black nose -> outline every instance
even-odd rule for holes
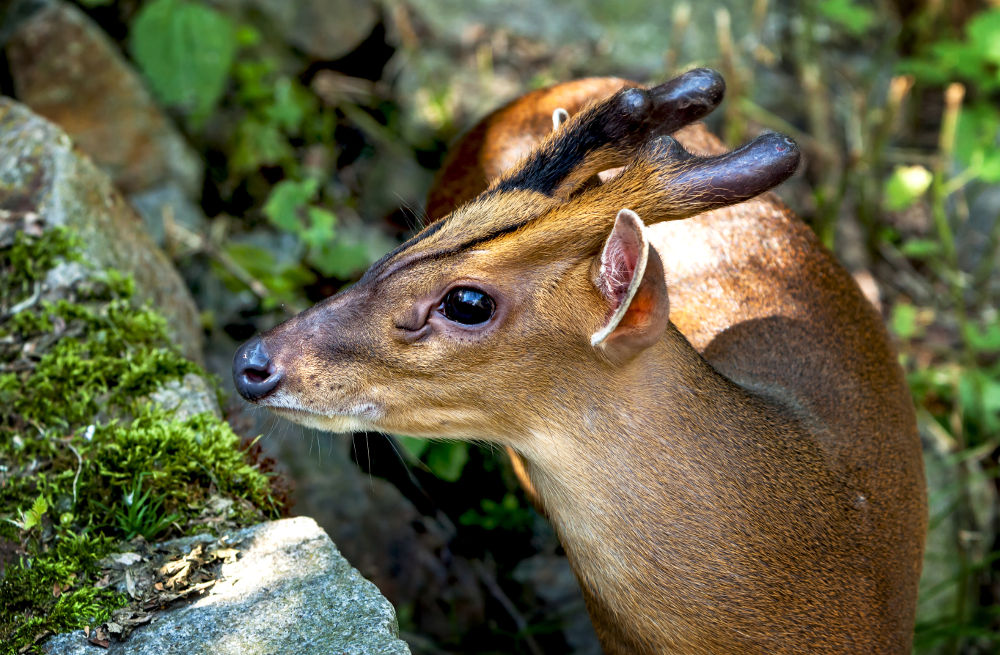
[[[242,345],[235,354],[233,365],[233,374],[235,386],[240,395],[251,401],[256,401],[264,397],[274,390],[281,380],[282,376],[276,369],[267,351],[264,343],[259,337],[255,337]]]

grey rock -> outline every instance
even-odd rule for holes
[[[129,195],[128,200],[136,210],[146,225],[147,233],[158,246],[162,247],[167,243],[166,222],[170,221],[194,234],[206,234],[208,230],[208,221],[199,205],[195,203],[175,181],[168,181],[161,185]]]
[[[480,626],[485,619],[485,593],[470,560],[450,552],[449,545],[455,531],[444,517],[425,516],[389,482],[362,472],[350,457],[351,436],[319,433],[264,412],[243,406],[243,413],[228,414],[227,418],[237,426],[237,432],[246,436],[265,435],[259,442],[266,453],[283,464],[283,472],[295,480],[292,511],[312,517],[330,534],[346,557],[400,609],[424,635],[440,642]],[[369,438],[361,434],[352,436],[357,442]]]
[[[181,379],[176,379],[168,381],[150,395],[150,399],[170,411],[177,420],[183,420],[198,414],[208,412],[221,418],[221,413],[213,389],[204,378],[193,373],[189,373]]]
[[[230,9],[258,15],[262,20],[257,21],[263,26],[277,31],[280,37],[287,43],[318,59],[329,60],[338,58],[353,50],[370,34],[378,19],[378,8],[372,0],[299,0],[295,2],[284,0],[222,0],[221,4],[228,5]]]
[[[334,544],[312,519],[303,517],[260,524],[234,533],[229,540],[243,551],[241,559],[221,566],[221,580],[204,595],[190,604],[157,614],[149,625],[141,627],[125,642],[115,642],[104,651],[112,655],[230,655],[265,654],[280,655],[406,655],[410,652],[406,644],[398,639],[395,613],[390,603],[341,556]],[[51,638],[42,648],[49,655],[92,655],[95,651],[80,631]],[[189,538],[191,547],[199,543],[198,538]]]
[[[90,280],[94,272],[82,263],[75,261],[64,261],[59,263],[47,273],[43,286],[41,296],[43,300],[55,301],[63,299],[72,300],[75,290],[79,284]]]
[[[663,77],[664,52],[671,47],[680,51],[686,61],[705,61],[717,55],[716,12],[724,8],[730,13],[733,26],[750,24],[752,3],[729,0],[713,3],[692,3],[680,0],[622,0],[612,3],[601,3],[590,0],[569,0],[557,3],[541,3],[529,0],[408,0],[421,19],[429,25],[437,37],[457,44],[467,39],[472,29],[481,27],[487,33],[503,33],[545,44],[550,52],[574,42],[599,44],[599,56],[586,63],[594,68],[591,74],[621,73],[626,70],[630,75]],[[682,43],[670,44],[672,27],[680,5],[686,5],[689,16]]]
[[[198,311],[183,282],[166,255],[152,243],[141,221],[112,184],[108,176],[97,168],[89,158],[74,150],[71,140],[59,127],[35,114],[25,106],[8,98],[0,97],[0,224],[32,225],[34,229],[65,225],[83,240],[85,263],[96,269],[114,268],[134,276],[138,301],[150,301],[166,319],[172,336],[186,356],[201,362],[202,335]],[[72,278],[74,268],[57,268],[52,275]],[[0,235],[8,230],[0,226]]]
[[[20,21],[7,42],[6,49],[17,98],[39,114],[60,125],[80,148],[90,156],[126,194],[145,190],[170,180],[177,184],[190,198],[200,196],[203,173],[202,161],[156,104],[139,76],[104,32],[78,8],[61,0],[33,1],[18,0],[15,5],[41,7]]]

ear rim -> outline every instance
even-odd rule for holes
[[[554,110],[552,116],[553,132],[558,131],[561,126],[570,119],[570,114],[565,108],[559,107]]]
[[[591,346],[596,348],[604,346],[609,338],[615,331],[628,311],[632,301],[642,283],[649,258],[650,243],[646,226],[638,214],[627,208],[622,208],[616,216],[615,222],[610,235],[620,228],[620,224],[629,223],[628,227],[620,229],[634,229],[640,237],[640,255],[636,265],[626,294],[615,311],[603,327],[592,335],[590,340]],[[599,276],[604,270],[604,265],[602,261]],[[604,251],[602,247],[602,260]]]

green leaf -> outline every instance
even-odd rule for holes
[[[940,82],[949,82],[958,74],[967,79],[977,77],[981,74],[982,60],[978,52],[968,44],[964,42],[951,40],[943,40],[931,45],[931,67],[939,72],[934,77]]]
[[[972,323],[967,323],[963,325],[963,337],[972,349],[978,352],[983,353],[1000,352],[1000,323],[995,322],[987,325],[982,328]]]
[[[314,179],[307,179],[302,181],[290,180],[284,180],[273,188],[262,210],[274,226],[295,234],[302,234],[305,230],[300,217],[301,213],[317,193],[319,185],[318,181]]]
[[[480,527],[488,530],[501,529],[505,530],[524,531],[529,530],[533,520],[533,514],[530,509],[522,507],[516,495],[508,491],[499,503],[490,499],[483,499],[480,504],[481,510],[469,509],[459,517],[460,524]]]
[[[994,107],[986,103],[981,103],[965,107],[960,112],[956,132],[955,148],[956,158],[964,165],[972,168],[984,183],[992,184],[1000,182],[1000,144],[997,139],[1000,134],[1000,112]]]
[[[235,37],[239,46],[245,48],[249,48],[258,45],[261,40],[261,35],[256,29],[251,26],[243,24],[239,26],[235,33]]]
[[[336,215],[331,211],[318,207],[309,207],[306,212],[309,226],[302,233],[302,239],[309,247],[321,247],[333,241],[335,234]]]
[[[901,245],[900,249],[901,253],[908,257],[916,259],[926,259],[937,256],[941,253],[941,246],[940,242],[929,239],[912,239]]]
[[[419,458],[428,448],[431,444],[430,440],[398,435],[395,438],[403,448],[415,458]]]
[[[900,303],[892,307],[890,322],[891,329],[896,335],[902,339],[909,339],[915,336],[918,331],[917,318],[917,310],[915,306],[907,303]]]
[[[356,273],[367,268],[372,262],[367,244],[348,241],[342,238],[338,238],[311,251],[308,259],[309,263],[324,275],[344,279],[350,278]]]
[[[155,94],[163,103],[179,108],[188,113],[196,120],[204,119],[214,108],[224,91],[237,47],[236,29],[226,16],[202,4],[183,0],[153,0],[141,8],[133,23],[129,41],[131,53]]]
[[[968,40],[973,49],[983,58],[994,63],[1000,63],[1000,7],[976,15],[969,23],[966,30]]]
[[[266,309],[270,309],[282,303],[290,303],[298,299],[302,288],[315,280],[315,275],[299,264],[282,263],[277,261],[273,254],[262,248],[246,243],[231,243],[225,247],[225,253],[253,277],[262,283],[273,295],[262,302]],[[246,288],[242,281],[234,279],[224,268],[216,267],[217,271],[227,283],[228,288],[236,290]]]
[[[428,466],[439,478],[451,482],[457,481],[461,475],[463,469],[468,460],[468,444],[461,442],[446,442],[444,443],[433,443],[427,450],[425,460]]]
[[[975,435],[993,435],[1000,427],[1000,381],[995,380],[983,371],[974,369],[963,370],[959,383],[959,400],[961,404],[963,419],[970,430],[969,440],[971,445],[975,445]]]
[[[33,503],[31,508],[26,513],[22,510],[18,509],[20,521],[11,521],[22,530],[27,531],[41,524],[42,518],[49,508],[48,500],[40,494]]]
[[[233,73],[237,83],[237,92],[238,98],[242,104],[247,105],[271,99],[272,85],[269,78],[277,69],[277,65],[272,59],[266,59],[240,61],[234,66]]]
[[[913,205],[929,188],[933,178],[932,174],[925,167],[917,165],[915,166],[897,166],[887,181],[885,187],[885,196],[887,208],[894,211],[900,211]]]
[[[248,117],[238,123],[230,163],[235,173],[251,173],[264,165],[279,165],[294,159],[294,152],[287,138],[275,124]]]
[[[25,529],[29,529],[35,525],[39,525],[42,518],[49,508],[49,504],[47,500],[44,496],[39,496],[34,502],[26,517],[27,518]]]
[[[865,6],[857,4],[852,0],[821,0],[818,6],[819,12],[832,22],[841,26],[853,36],[862,36],[869,30],[876,18],[875,11]]]
[[[296,81],[287,77],[281,77],[273,83],[273,102],[265,108],[265,113],[268,119],[282,128],[285,132],[295,135],[300,133],[307,115],[312,115],[317,112],[318,106],[314,96],[308,92]]]

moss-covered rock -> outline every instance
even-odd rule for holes
[[[7,218],[0,222],[0,520],[0,653],[18,653],[56,632],[97,625],[130,599],[103,584],[99,560],[125,539],[145,539],[232,528],[278,514],[268,477],[248,460],[231,428],[217,416],[214,391],[199,368],[171,345],[165,319],[148,306],[137,304],[133,280],[114,270],[99,270],[84,260],[78,239],[60,227],[38,232],[29,220]],[[79,267],[77,274],[64,278],[51,274],[68,265]],[[72,280],[68,287],[54,288],[60,279]]]
[[[0,237],[9,244],[15,231],[25,231],[34,235],[58,226],[69,228],[79,237],[80,263],[90,265],[94,270],[115,269],[135,278],[135,296],[141,301],[150,300],[166,318],[170,337],[189,359],[200,360],[202,335],[198,312],[182,280],[165,254],[156,247],[146,233],[142,222],[105,175],[84,155],[75,150],[71,141],[60,128],[35,114],[22,104],[0,96]],[[52,273],[59,277],[50,288],[69,288],[78,282],[82,269],[72,266],[53,269]]]

